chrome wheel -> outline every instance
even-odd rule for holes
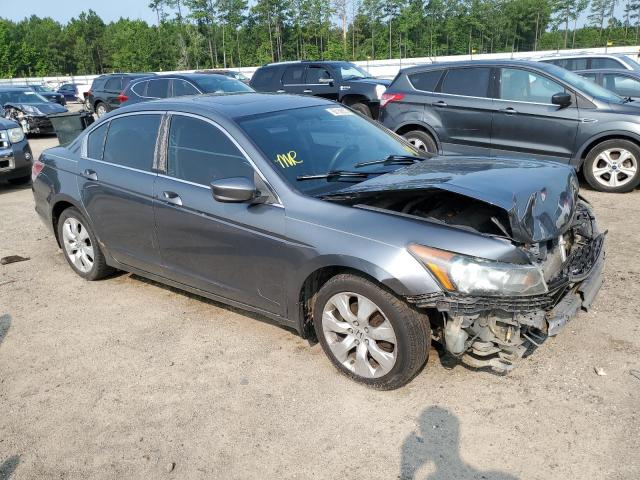
[[[429,151],[426,144],[420,139],[415,137],[411,137],[406,140],[417,149],[421,151],[427,152]]]
[[[103,116],[107,113],[106,106],[105,108],[104,104],[100,103],[96,108],[96,113],[99,118]]]
[[[325,338],[330,350],[335,357],[343,366],[357,375],[366,378],[375,378],[383,376],[390,372],[396,363],[397,353],[397,342],[395,332],[392,325],[380,308],[369,299],[359,294],[348,292],[343,292],[335,295],[329,299],[323,309],[322,322],[322,327]]]
[[[636,157],[628,150],[621,148],[610,148],[599,153],[592,165],[592,173],[597,182],[607,187],[620,187],[630,182],[636,176],[638,169],[638,163]]]
[[[93,267],[95,258],[94,255],[94,249],[87,229],[75,218],[67,218],[64,222],[62,227],[63,241],[65,252],[72,264],[82,273],[88,273]]]

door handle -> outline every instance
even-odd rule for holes
[[[304,92],[302,93],[312,93],[312,90],[308,89],[306,89],[302,91]]]
[[[97,173],[94,171],[90,169],[85,169],[84,172],[84,176],[88,179],[93,181],[97,181],[98,179]]]
[[[163,197],[166,202],[174,205],[181,206],[183,205],[181,198],[177,193],[170,191],[165,191],[161,193]]]
[[[444,101],[440,100],[441,101],[433,102],[432,104],[433,106],[440,107],[446,107],[447,105],[448,104]]]
[[[513,107],[506,107],[508,108],[500,109],[499,111],[508,115],[510,115],[518,113]]]

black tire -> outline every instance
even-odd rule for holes
[[[431,341],[431,331],[428,316],[418,311],[393,294],[362,277],[351,274],[340,274],[330,279],[319,291],[313,308],[313,319],[316,335],[325,353],[337,369],[350,378],[358,382],[380,390],[391,390],[404,386],[415,376],[426,363]],[[343,365],[336,357],[332,351],[323,329],[323,314],[325,307],[336,294],[349,294],[362,295],[375,304],[393,327],[396,343],[393,349],[396,355],[395,363],[386,374],[375,378],[369,378],[357,374]],[[374,329],[373,322],[377,313],[370,316],[371,323],[366,322],[372,330],[364,329],[370,332]],[[349,354],[355,358],[357,347],[353,347]],[[373,358],[368,354],[369,367]],[[361,340],[368,345],[370,340]],[[347,360],[353,365],[355,360]],[[358,325],[354,322],[351,326]]]
[[[434,154],[437,154],[437,145],[435,141],[432,136],[428,133],[422,130],[413,130],[405,133],[403,136],[406,140],[419,150]]]
[[[620,139],[611,139],[603,142],[595,146],[588,154],[584,162],[582,169],[585,178],[591,187],[599,191],[615,193],[623,193],[631,191],[637,187],[640,183],[640,147],[631,141]],[[607,168],[607,163],[600,155],[606,151],[611,151],[610,156],[614,162],[615,166],[610,169],[612,173],[606,172],[597,178],[593,169]],[[619,164],[614,161],[621,157],[615,152],[618,150],[625,150],[630,153],[632,157]],[[618,169],[621,167],[626,168],[631,164],[635,164],[635,174],[628,175]],[[606,179],[611,179],[615,173],[617,180],[622,182],[622,185],[609,185]]]
[[[84,279],[91,281],[102,279],[112,274],[116,270],[107,265],[105,257],[89,224],[84,216],[75,207],[70,207],[62,212],[58,218],[57,229],[58,238],[62,247],[63,253],[68,263],[75,272]],[[90,245],[93,249],[93,263],[91,267],[88,271],[82,271],[71,260],[65,244],[65,237],[63,233],[63,227],[67,219],[75,219],[87,233]]]
[[[100,118],[103,116],[107,113],[111,111],[111,109],[108,104],[104,103],[105,102],[98,101],[95,105],[94,109],[97,117]],[[104,110],[104,113],[102,113],[102,110]]]
[[[17,186],[21,185],[25,185],[31,182],[31,177],[32,176],[28,175],[26,176],[9,179],[7,180],[9,184]]]
[[[368,118],[373,118],[371,110],[369,106],[365,104],[360,102],[357,102],[350,105],[350,107],[355,111],[364,116]]]

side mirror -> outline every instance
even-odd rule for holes
[[[259,196],[254,180],[246,177],[233,177],[217,180],[211,183],[213,197],[216,201],[228,203],[242,203],[251,201],[258,198]]]
[[[320,85],[321,84],[333,85],[334,81],[332,78],[320,78],[319,81]]]
[[[564,92],[560,92],[555,94],[554,94],[551,99],[551,103],[555,105],[557,105],[561,107],[566,107],[570,105],[571,103],[571,95],[568,93]]]

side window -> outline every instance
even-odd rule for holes
[[[254,172],[252,167],[233,143],[221,130],[205,121],[191,117],[176,115],[171,119],[168,147],[167,170],[168,175],[184,180],[208,186],[213,180],[234,177],[253,177]]]
[[[104,89],[110,91],[121,91],[121,78],[119,77],[115,77],[108,79],[105,85]]]
[[[291,66],[286,68],[282,78],[282,85],[303,84],[304,66],[297,65],[295,66]]]
[[[591,59],[591,69],[626,69],[619,61],[612,58],[599,57],[595,57]]]
[[[435,89],[440,78],[442,74],[442,70],[437,70],[433,71],[430,71],[413,74],[408,76],[411,83],[416,89],[428,92],[433,92]]]
[[[196,95],[200,93],[192,84],[184,80],[180,79],[173,79],[173,96],[177,96]]]
[[[103,160],[111,163],[141,170],[150,170],[153,164],[154,153],[161,116],[154,114],[138,114],[112,119],[106,139]]]
[[[257,70],[254,74],[252,81],[253,86],[257,88],[270,88],[270,82],[272,81],[277,70],[276,68],[263,67]]]
[[[148,83],[146,96],[152,98],[167,98],[169,94],[169,79],[161,79],[157,80],[150,80]]]
[[[507,100],[550,104],[552,95],[565,91],[563,86],[545,77],[532,72],[518,69],[502,68],[500,76],[500,99]]]
[[[597,83],[597,75],[594,73],[588,73],[584,72],[579,75],[595,83]]]
[[[604,74],[604,87],[624,97],[640,97],[640,81],[634,78],[622,75],[612,74]]]
[[[87,143],[87,157],[91,159],[102,160],[103,154],[104,145],[108,127],[108,122],[107,122],[93,130],[88,136]]]
[[[306,77],[306,84],[321,84],[320,79],[331,79],[332,77],[329,71],[323,67],[309,66],[307,70]]]
[[[131,90],[137,95],[142,97],[146,97],[147,95],[146,93],[148,81],[141,81],[143,82],[138,82],[133,85],[132,84]]]
[[[447,72],[442,87],[442,93],[452,94],[476,97],[487,97],[490,77],[490,68],[486,67],[475,67],[471,68],[462,68],[452,69]]]

